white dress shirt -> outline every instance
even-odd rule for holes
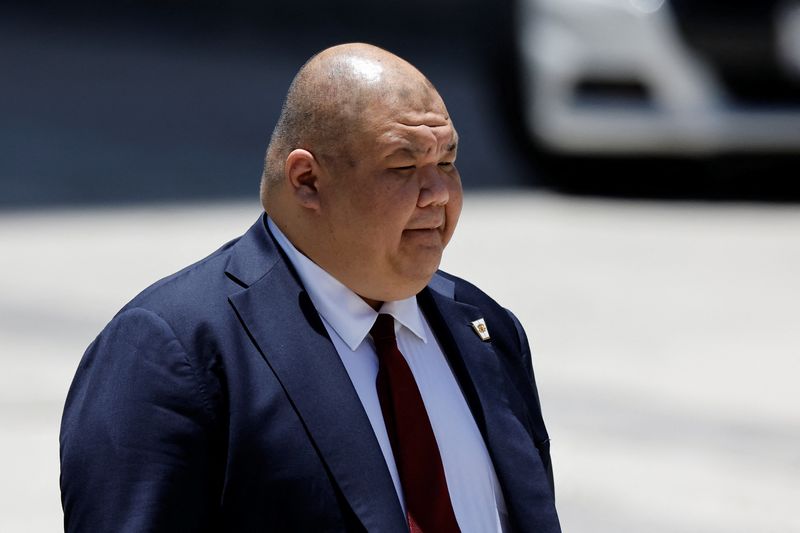
[[[404,300],[383,303],[380,312],[394,316],[398,348],[408,363],[423,399],[440,452],[451,502],[462,532],[508,532],[505,502],[487,449],[462,392],[440,347],[417,303],[413,296]],[[379,314],[356,294],[297,250],[269,217],[269,228],[295,268],[319,315],[349,375],[377,438],[403,509],[405,505],[400,481],[386,429],[376,388],[378,360],[369,332]]]

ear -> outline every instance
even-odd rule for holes
[[[319,166],[313,154],[307,150],[301,149],[294,149],[287,157],[285,164],[285,176],[295,198],[302,207],[314,210],[319,210],[320,204],[318,187],[319,173]]]

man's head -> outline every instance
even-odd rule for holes
[[[443,102],[432,84],[412,65],[385,50],[366,44],[348,44],[329,48],[311,58],[298,73],[291,86],[268,149],[262,183],[262,204],[279,227],[303,253],[371,304],[410,297],[423,288],[438,267],[444,247],[450,240],[461,210],[462,196],[459,174],[455,167],[457,136]]]

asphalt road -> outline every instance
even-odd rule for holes
[[[565,533],[784,533],[799,530],[800,422],[798,302],[800,290],[800,212],[795,206],[641,202],[580,199],[521,192],[514,194],[469,194],[460,226],[445,258],[444,267],[477,283],[518,314],[531,337],[542,402],[552,438],[558,504]],[[201,257],[244,230],[259,214],[258,204],[251,202],[0,212],[0,514],[0,531],[45,533],[59,530],[61,517],[58,489],[58,426],[64,397],[83,350],[116,310],[147,284]]]

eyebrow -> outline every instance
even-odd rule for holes
[[[417,148],[413,148],[408,146],[404,146],[396,149],[391,152],[386,156],[387,158],[395,156],[402,154],[408,155],[410,157],[415,157],[420,154],[422,150]]]
[[[411,157],[415,157],[423,153],[425,151],[412,145],[397,148],[390,153],[385,157],[387,158],[395,156],[399,154],[406,154]],[[445,153],[451,153],[456,151],[458,143],[458,137],[459,136],[455,135],[453,141],[445,147]]]

